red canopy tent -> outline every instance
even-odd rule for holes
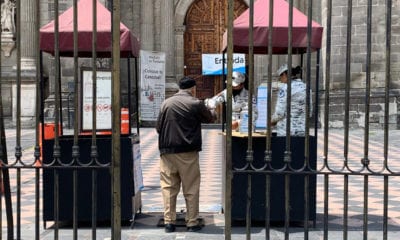
[[[90,57],[92,53],[93,12],[93,0],[80,0],[78,3],[78,30],[78,53],[80,57]],[[98,0],[97,2],[97,50],[96,52],[98,57],[111,57],[112,48],[111,15],[110,11],[103,6]],[[74,31],[73,22],[73,6],[59,16],[59,46],[60,56],[73,56],[74,47],[73,42],[73,35]],[[121,57],[138,57],[140,48],[139,41],[123,23],[120,23],[120,45]],[[54,50],[55,46],[54,41],[55,22],[53,20],[40,29],[40,50],[54,55]]]
[[[77,5],[77,9],[78,57],[92,57],[93,10],[93,0],[80,0]],[[112,21],[111,12],[97,0],[96,1],[96,13],[97,17],[96,30],[97,35],[96,48],[96,56],[100,58],[111,58],[112,54],[112,28],[111,30]],[[74,9],[71,7],[58,16],[59,44],[59,53],[61,57],[74,57]],[[130,90],[131,79],[130,74],[130,57],[136,60],[139,56],[140,45],[138,40],[124,24],[120,22],[120,57],[127,58],[128,78],[128,97],[129,113],[131,109]],[[54,55],[55,51],[55,22],[54,20],[40,28],[40,50]],[[131,130],[130,121],[129,122],[129,134]],[[138,93],[136,93],[136,101],[138,101]],[[136,88],[138,88],[136,75]],[[137,113],[137,123],[139,121]],[[139,124],[137,130],[139,133]],[[134,66],[137,67],[136,61]],[[137,73],[137,68],[135,72]]]
[[[288,45],[289,11],[289,4],[283,0],[274,0],[273,14],[273,27],[272,40],[273,54],[283,54],[287,53]],[[269,11],[270,0],[257,0],[254,4],[254,26],[253,30],[254,46],[254,53],[259,54],[264,54],[268,52],[269,18]],[[305,53],[307,49],[307,33],[308,17],[297,9],[293,7],[292,43],[293,53]],[[248,9],[234,20],[233,33],[233,51],[237,53],[244,53],[248,52],[249,40],[249,9]],[[312,50],[320,49],[321,47],[323,29],[319,24],[312,20],[311,45]],[[226,50],[227,44],[227,32],[225,32],[223,38],[222,51]]]

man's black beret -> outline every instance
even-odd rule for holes
[[[187,89],[192,87],[196,85],[196,83],[194,79],[190,77],[186,76],[182,78],[179,82],[179,88],[182,89]]]

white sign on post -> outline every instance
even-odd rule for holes
[[[141,91],[140,108],[140,119],[147,121],[156,121],[160,110],[160,107],[165,98],[165,53],[161,52],[145,51],[141,50],[140,53],[141,84],[140,87]]]
[[[202,54],[202,74],[205,75],[222,75],[222,64],[225,59],[224,69],[224,73],[227,74],[227,58],[226,53],[224,60],[222,54]],[[233,71],[241,72],[242,73],[246,73],[246,69],[245,54],[233,54]]]
[[[111,108],[112,104],[111,81],[111,71],[96,71],[96,126],[96,130],[107,130],[111,129],[112,125],[112,113]],[[87,131],[92,130],[93,112],[92,114],[93,94],[93,77],[92,70],[83,70],[82,73],[82,130]]]
[[[268,99],[268,87],[265,85],[261,84],[258,88],[257,97],[257,106],[258,116],[256,122],[255,130],[258,131],[265,131],[267,127],[267,115],[268,113],[267,109]]]

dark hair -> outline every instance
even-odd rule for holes
[[[299,66],[292,68],[291,73],[291,74],[293,77],[296,76],[301,73],[302,69],[300,66]]]

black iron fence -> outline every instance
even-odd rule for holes
[[[300,48],[291,40],[295,38],[293,0],[288,0],[287,5],[287,45],[282,53],[288,65],[292,66],[292,58],[296,53],[300,55],[307,92],[304,111],[308,117],[312,113],[314,121],[306,116],[304,136],[275,136],[271,122],[273,111],[271,104],[266,105],[266,127],[264,133],[255,133],[250,120],[247,134],[239,135],[233,131],[231,118],[227,117],[226,129],[225,170],[225,239],[230,239],[232,226],[245,223],[247,239],[251,239],[251,227],[261,223],[266,229],[265,239],[271,239],[271,229],[275,226],[283,227],[283,239],[289,239],[293,225],[302,230],[305,239],[309,239],[314,226],[322,226],[323,239],[329,239],[329,232],[332,228],[331,218],[344,239],[353,239],[349,234],[352,220],[357,219],[364,239],[368,239],[371,218],[378,218],[382,239],[388,239],[388,229],[392,225],[390,205],[393,201],[391,190],[395,191],[391,184],[396,184],[400,172],[396,164],[398,156],[393,154],[394,150],[389,140],[392,118],[398,118],[391,111],[394,90],[392,65],[396,64],[392,49],[392,8],[396,4],[390,0],[378,4],[383,10],[380,20],[385,26],[377,32],[374,28],[374,2],[370,0],[363,5],[365,20],[363,36],[365,41],[363,54],[354,57],[352,36],[358,33],[352,21],[355,15],[353,1],[349,0],[344,6],[337,6],[333,0],[324,1],[324,14],[321,18],[324,33],[320,46],[316,48],[311,41],[315,33],[312,28],[314,0],[306,1],[306,22],[304,46]],[[54,15],[54,51],[51,59],[54,70],[49,77],[54,95],[54,120],[48,126],[43,117],[43,109],[46,84],[42,65],[43,61],[39,43],[39,23],[35,30],[36,71],[34,75],[35,103],[35,134],[33,156],[29,156],[27,161],[23,153],[22,107],[23,91],[21,56],[21,1],[12,1],[16,12],[15,25],[15,38],[17,56],[15,90],[15,138],[14,156],[8,156],[2,102],[0,97],[0,151],[2,182],[0,217],[5,213],[6,230],[1,233],[8,239],[22,239],[21,200],[24,196],[24,177],[27,172],[34,175],[33,187],[35,228],[35,239],[40,239],[41,223],[51,222],[54,230],[54,239],[59,239],[60,224],[68,222],[72,225],[72,239],[78,239],[79,220],[84,219],[92,229],[92,239],[96,239],[98,221],[108,221],[113,239],[121,239],[121,220],[132,218],[120,209],[132,204],[123,202],[134,195],[131,190],[121,188],[123,179],[133,179],[125,170],[133,167],[121,164],[121,151],[132,147],[134,140],[121,134],[120,91],[119,81],[112,81],[111,107],[112,111],[112,129],[97,129],[99,123],[93,110],[90,130],[82,131],[82,115],[77,114],[81,94],[68,94],[68,115],[71,108],[75,109],[75,114],[66,118],[71,129],[69,135],[64,132],[62,111],[63,107],[60,59],[63,53],[58,50],[59,28],[58,15]],[[251,102],[254,91],[254,54],[261,52],[269,59],[266,69],[268,77],[268,103],[272,103],[272,80],[276,77],[272,68],[278,61],[274,56],[274,31],[265,31],[265,46],[253,46],[254,32],[250,26],[248,33],[249,44],[244,48],[249,57],[249,120],[254,115]],[[74,92],[80,92],[78,54],[77,1],[73,0],[74,24],[72,35],[73,47],[69,57],[73,57],[74,81]],[[232,77],[232,57],[236,47],[234,41],[233,0],[229,0],[229,14],[226,51],[228,58],[227,80]],[[110,74],[111,79],[120,79],[120,63],[119,28],[113,28]],[[337,85],[341,86],[342,118],[332,119],[331,91]],[[371,116],[371,108],[377,106],[370,100],[378,81],[383,101],[378,104],[382,110],[380,116]],[[96,25],[93,25],[91,60],[92,76],[97,75],[96,36]],[[383,131],[378,140],[371,140],[370,120],[378,117]],[[273,29],[276,12],[271,10],[283,1],[267,1],[269,21],[264,29]],[[113,0],[111,26],[120,26],[120,1]],[[363,97],[356,110],[352,104],[352,95],[354,84],[360,84]],[[377,61],[375,56],[377,45],[383,50],[379,62],[384,69],[379,80],[373,71]],[[355,136],[351,123],[354,119],[354,112],[363,116],[362,127]],[[227,116],[232,116],[232,82],[228,81]],[[351,67],[361,63],[363,74],[361,80],[355,82]],[[249,26],[253,25],[256,19],[254,1],[249,0]],[[335,121],[340,123],[343,138],[337,139],[330,128]],[[291,104],[287,104],[286,112],[287,116],[286,133],[291,131]],[[334,22],[340,8],[345,24],[338,29]],[[333,55],[343,55],[342,69],[337,69],[337,62],[332,62]],[[342,148],[342,155],[330,155],[330,148]],[[323,198],[323,209],[317,209],[316,195]],[[337,74],[341,70],[345,79],[337,84]],[[292,103],[291,88],[288,84],[287,102]],[[96,106],[96,91],[92,91],[92,106]],[[41,11],[39,1],[34,1],[37,14]],[[379,202],[372,202],[370,194],[378,195]],[[54,12],[59,13],[58,1],[54,1]],[[342,42],[340,49],[333,45],[333,40]],[[332,201],[333,194],[339,195],[339,202]],[[377,206],[376,212],[370,213],[371,205]],[[96,89],[96,81],[94,76],[91,89]],[[371,149],[380,154],[371,156]],[[111,193],[105,195],[100,187]],[[318,185],[324,190],[318,193]],[[105,134],[101,135],[98,130],[104,130]],[[96,10],[92,15],[96,20]],[[48,128],[51,136],[47,138]]]

